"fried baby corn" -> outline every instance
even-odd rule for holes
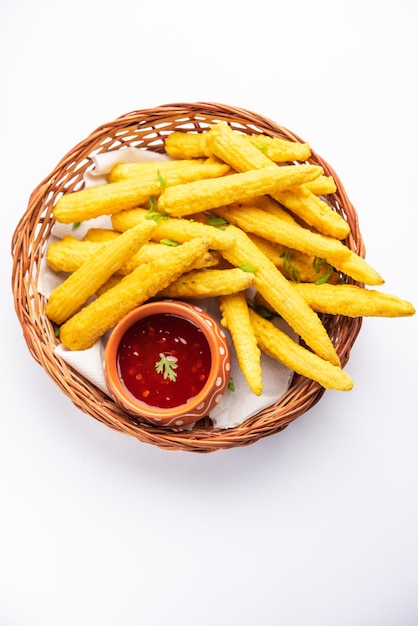
[[[318,279],[323,281],[326,277],[327,282],[334,284],[340,281],[340,275],[329,266],[327,262],[317,262],[317,257],[308,255],[297,250],[291,249],[285,246],[250,233],[247,233],[250,238],[265,255],[270,259],[286,278],[295,282],[308,282],[315,283]]]
[[[213,176],[222,176],[230,169],[228,165],[214,161],[201,164],[188,163],[187,171],[168,171],[163,175],[159,175],[159,170],[150,170],[139,176],[130,176],[110,183],[84,189],[63,195],[58,200],[53,210],[54,218],[62,223],[82,222],[103,215],[108,215],[140,206],[148,202],[151,196],[158,197],[167,185],[176,185],[180,182],[201,180]],[[160,163],[162,171],[164,162]]]
[[[211,155],[206,146],[207,132],[197,133],[186,133],[179,131],[175,131],[166,137],[165,142],[165,150],[168,155],[175,159],[184,159],[205,157]]]
[[[160,187],[176,185],[196,180],[223,176],[229,172],[231,168],[226,164],[218,160],[210,159],[203,159],[189,160],[188,159],[177,161],[145,162],[131,163],[121,163],[114,166],[108,176],[109,183],[136,178],[137,180],[150,178],[159,184]],[[158,194],[158,187],[154,194]]]
[[[312,181],[303,185],[303,187],[308,189],[316,195],[327,195],[335,193],[337,189],[334,178],[329,175],[323,175]]]
[[[273,213],[248,205],[242,207],[238,205],[216,208],[214,212],[229,221],[239,226],[244,230],[285,246],[296,249],[309,255],[324,259],[337,270],[359,282],[374,286],[381,285],[385,282],[380,274],[362,258],[338,240],[319,233],[315,233],[308,229],[301,226],[294,221],[289,220],[289,215],[286,219],[282,219],[283,209],[277,207],[277,212]]]
[[[253,310],[249,309],[250,318],[258,344],[261,350],[271,357],[281,362],[290,369],[317,382],[326,389],[331,389],[343,391],[350,391],[353,387],[353,382],[350,376],[340,367],[325,360],[295,342],[285,333],[279,329],[270,321],[260,316]]]
[[[213,153],[219,158],[230,165],[236,172],[243,172],[254,169],[270,168],[273,162],[270,158],[246,140],[244,135],[236,132],[225,122],[220,122],[212,126],[208,134],[208,145]],[[323,234],[342,239],[349,233],[349,224],[325,202],[315,197],[309,189],[298,190],[295,186],[303,183],[294,183],[295,190],[290,189],[287,195],[291,198],[294,193],[297,199],[292,204],[292,211],[300,218]],[[280,193],[285,190],[277,188],[267,192],[281,203]],[[275,165],[279,170],[282,167]],[[229,204],[226,200],[223,204]],[[288,189],[293,186],[289,184]]]
[[[149,239],[153,229],[157,225],[152,220],[132,228],[116,239],[103,246],[98,254],[92,254],[76,271],[71,274],[57,287],[52,292],[46,304],[45,311],[48,318],[58,324],[62,324],[78,311],[97,290]]]
[[[317,312],[335,315],[341,314],[350,317],[364,317],[368,316],[389,317],[400,317],[411,316],[416,313],[412,303],[396,296],[375,290],[362,288],[356,285],[347,284],[333,285],[327,283],[319,285],[304,283],[295,283],[293,287],[304,299],[311,308]]]
[[[197,181],[166,188],[160,195],[158,203],[158,210],[163,213],[178,217],[212,209],[229,203],[249,200],[274,191],[280,190],[312,180],[322,174],[323,170],[320,166],[304,164],[300,165],[280,166],[274,164],[270,167],[266,167],[258,170],[251,170],[218,178]]]
[[[223,256],[233,265],[237,267],[248,267],[254,271],[254,287],[258,290],[271,306],[318,355],[339,366],[339,358],[324,326],[318,316],[306,303],[302,297],[293,290],[292,286],[276,267],[259,249],[251,240],[245,232],[234,226],[227,226],[227,232],[232,232],[235,239],[235,246],[222,252]]]
[[[311,156],[311,150],[309,144],[287,140],[277,137],[272,137],[262,134],[244,135],[245,140],[252,144],[274,162],[305,161]],[[210,156],[211,152],[207,141],[208,131],[197,133],[186,133],[179,131],[175,131],[166,138],[165,143],[166,152],[172,157],[178,159],[197,158],[206,156]]]
[[[90,347],[109,330],[115,326],[129,311],[154,296],[195,264],[198,259],[207,255],[208,243],[201,239],[196,239],[171,249],[170,260],[165,256],[155,259],[153,263],[146,263],[139,266],[114,286],[109,289],[83,308],[60,327],[60,339],[63,345],[72,350],[84,350]]]
[[[334,266],[350,255],[350,250],[338,240],[312,231],[299,225],[296,221],[282,218],[250,205],[241,206],[236,204],[215,208],[213,212],[222,217],[227,221],[236,225],[245,231],[284,246],[298,250],[308,255],[327,259]]]
[[[346,238],[350,232],[350,228],[348,223],[322,199],[316,195],[306,185],[301,186],[275,193],[274,198],[294,214],[303,218],[304,222],[311,227],[316,229],[323,234],[342,240]]]
[[[172,218],[162,216],[162,219],[158,219],[156,228],[153,233],[152,238],[155,241],[160,241],[164,239],[171,239],[179,243],[181,243],[197,237],[201,237],[209,241],[210,248],[213,250],[221,250],[234,244],[230,235],[215,227],[185,218]],[[124,211],[112,216],[112,224],[115,230],[122,232],[143,220],[149,215],[147,210],[139,208],[126,211]]]
[[[252,144],[273,162],[302,161],[306,161],[311,155],[311,149],[308,143],[299,142],[287,140],[279,137],[273,137],[263,134],[254,134],[252,135],[242,135],[246,141]],[[211,145],[209,141],[209,150]]]
[[[261,354],[250,318],[248,306],[243,292],[220,297],[220,309],[222,314],[221,323],[231,334],[237,357],[238,363],[250,389],[257,396],[261,395],[263,386],[262,378],[261,359]]]
[[[254,275],[239,268],[226,269],[194,270],[184,274],[157,295],[160,297],[186,299],[198,299],[210,297],[218,297],[235,293],[246,290],[254,284]]]
[[[56,242],[52,242],[48,248],[46,255],[48,264],[53,270],[58,272],[73,273],[87,260],[93,255],[99,256],[103,254],[109,242],[104,240],[100,241],[85,239],[79,240],[71,236],[65,236],[63,239]],[[157,257],[170,254],[170,246],[160,243],[150,241],[146,243],[115,271],[115,275],[119,276],[128,274],[139,265],[146,262],[152,262]],[[212,267],[219,264],[220,258],[212,252],[204,257],[204,265],[199,267]],[[114,233],[117,238],[122,234],[115,231],[109,231]]]

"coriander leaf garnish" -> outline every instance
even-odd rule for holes
[[[72,229],[74,230],[80,227],[81,223],[82,222],[74,222],[72,225]]]
[[[227,222],[224,218],[215,215],[211,215],[206,221],[207,224],[221,229],[221,231],[225,229],[228,223]]]
[[[320,258],[315,256],[312,263],[314,269],[316,273],[319,273],[322,267],[325,265],[327,266],[325,273],[316,279],[315,284],[323,284],[327,282],[333,271],[333,267],[328,263],[327,263],[326,259]]]
[[[160,240],[160,244],[163,244],[169,246],[176,247],[180,245],[179,242],[176,241],[168,238],[165,238]]]
[[[280,258],[283,258],[283,266],[285,270],[290,270],[291,265],[290,258],[290,252],[289,250],[280,254]]]
[[[166,181],[162,174],[161,173],[159,169],[157,172],[157,177],[160,185],[163,190],[165,190],[167,185],[166,186]]]
[[[164,353],[159,353],[160,359],[155,365],[156,371],[158,374],[162,373],[165,381],[168,378],[170,381],[175,382],[178,374],[174,371],[178,366],[177,362],[177,358],[173,356],[168,356]]]
[[[266,145],[264,144],[253,141],[251,141],[252,144],[262,152],[266,153],[268,149]]]
[[[238,265],[239,268],[246,272],[252,273],[256,273],[257,270],[253,267],[247,262],[244,262]]]
[[[270,320],[274,318],[274,313],[270,310],[263,306],[262,305],[254,304],[253,306],[253,310],[263,318],[266,319]]]
[[[233,392],[235,391],[235,387],[233,378],[231,377],[229,380],[228,385],[228,389]]]
[[[327,269],[326,273],[321,276],[317,279],[316,278],[315,284],[323,284],[327,282],[333,271],[333,268],[329,263]]]
[[[298,283],[302,282],[301,281],[300,274],[298,270],[294,267],[291,267],[290,272],[290,278],[293,282]]]
[[[301,282],[300,274],[298,270],[292,265],[291,260],[291,254],[290,250],[282,253],[280,256],[283,260],[283,268],[289,272],[290,279],[294,282],[298,283]]]
[[[169,218],[169,215],[158,211],[158,205],[155,196],[150,196],[149,201],[149,209],[146,215],[146,219],[153,220],[157,222],[160,220]]]

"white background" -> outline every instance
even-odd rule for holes
[[[164,626],[236,626],[415,626],[418,622],[418,586],[417,319],[366,319],[347,367],[356,384],[351,393],[327,392],[319,404],[281,433],[249,446],[206,455],[164,451],[114,432],[76,409],[29,354],[12,304],[10,238],[32,191],[67,151],[102,124],[133,110],[177,102],[216,101],[253,110],[296,132],[336,169],[357,209],[370,263],[386,278],[385,290],[418,304],[416,239],[417,235],[417,5],[415,0],[286,1],[248,3],[120,0],[111,2],[0,0],[1,319],[0,518],[0,626]]]

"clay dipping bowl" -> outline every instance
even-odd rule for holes
[[[192,424],[208,414],[219,402],[228,385],[230,377],[230,348],[224,332],[215,319],[199,307],[186,302],[174,300],[160,300],[146,303],[127,314],[112,331],[105,348],[104,363],[105,376],[109,392],[116,403],[130,414],[150,424],[175,429]]]

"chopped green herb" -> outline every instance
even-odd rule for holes
[[[327,270],[322,276],[320,276],[317,280],[316,278],[315,284],[323,284],[327,282],[331,275],[333,271],[333,267],[329,264],[328,263]]]
[[[284,258],[283,265],[284,269],[289,270],[291,266],[290,259],[290,252],[289,250],[280,254],[280,258]]]
[[[228,385],[228,389],[233,392],[235,391],[235,387],[234,382],[232,376],[229,380]]]
[[[301,281],[300,273],[299,272],[295,267],[291,267],[290,272],[290,278],[293,282],[298,283],[302,282]]]
[[[331,275],[333,271],[333,267],[328,263],[327,263],[326,259],[314,257],[312,265],[316,273],[319,273],[324,265],[327,265],[326,270],[324,274],[320,276],[316,279],[315,284],[323,284],[327,282]]]
[[[178,366],[176,357],[168,356],[164,353],[160,353],[160,361],[156,362],[155,367],[158,374],[162,373],[165,381],[168,378],[170,381],[175,382],[178,374],[174,371]]]
[[[257,270],[251,266],[248,262],[244,262],[238,265],[239,268],[246,272],[252,273],[256,273]]]
[[[166,186],[166,181],[165,179],[159,170],[158,169],[157,174],[158,180],[160,185],[163,190],[165,190],[167,185]]]
[[[165,238],[160,240],[160,243],[165,245],[175,247],[180,245],[179,242],[173,240],[168,238]]]
[[[295,282],[299,283],[301,280],[299,271],[291,264],[291,254],[290,250],[288,250],[280,255],[280,257],[284,259],[283,264],[284,269],[289,272],[290,278],[293,282]]]
[[[206,221],[207,224],[222,229],[220,230],[224,230],[228,224],[226,220],[223,218],[215,215],[211,215]]]
[[[252,144],[262,152],[267,152],[268,149],[266,145],[264,144],[252,141],[251,142]]]
[[[72,226],[73,231],[74,230],[80,227],[81,223],[82,222],[74,222]]]
[[[155,196],[150,196],[149,201],[149,209],[146,215],[146,219],[153,220],[157,222],[163,219],[168,219],[169,215],[158,211],[158,205]]]
[[[261,317],[270,320],[274,318],[274,313],[265,307],[261,305],[256,305],[256,304],[251,308]]]

